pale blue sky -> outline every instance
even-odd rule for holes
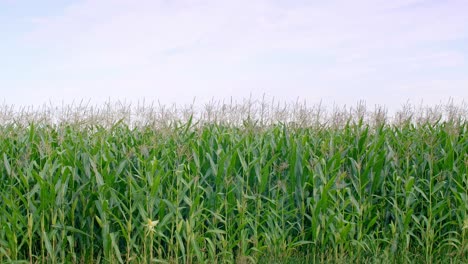
[[[468,1],[412,0],[358,0],[354,1],[254,0],[221,1],[195,0],[172,1],[162,0],[89,0],[85,1],[73,0],[0,0],[0,99],[9,105],[40,105],[47,102],[78,101],[83,98],[98,104],[110,99],[132,101],[141,100],[183,104],[192,102],[195,96],[199,103],[216,100],[266,96],[285,101],[293,101],[299,98],[315,104],[321,100],[326,104],[354,105],[358,100],[365,100],[368,105],[386,105],[389,109],[397,108],[409,100],[415,103],[437,104],[452,98],[456,101],[468,100]]]

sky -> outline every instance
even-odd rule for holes
[[[260,0],[46,0],[0,0],[0,99],[4,104],[21,106],[78,102],[84,99],[96,104],[117,100],[129,102],[146,101],[158,101],[163,104],[205,103],[211,100],[240,100],[251,97],[255,99],[264,97],[286,102],[300,100],[313,104],[355,105],[359,101],[364,101],[368,106],[379,105],[393,109],[409,102],[431,105],[445,102],[450,99],[460,102],[468,100],[468,1],[444,0],[358,0],[350,1]]]

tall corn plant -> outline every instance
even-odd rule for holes
[[[339,126],[311,126],[288,123],[269,124],[249,119],[241,124],[196,122],[193,117],[184,122],[168,122],[161,126],[132,126],[122,121],[109,126],[101,124],[48,124],[40,123],[0,125],[0,132],[0,262],[59,263],[226,263],[286,262],[296,258],[308,262],[407,262],[412,261],[428,263],[449,260],[462,262],[467,260],[468,236],[467,124],[462,122],[410,123],[373,125],[361,118],[351,119]]]

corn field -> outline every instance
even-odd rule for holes
[[[244,104],[210,105],[201,110],[147,106],[138,108],[136,113],[126,106],[101,108],[84,107],[55,109],[16,110],[5,106],[0,109],[0,263],[349,263],[468,263],[468,140],[467,107],[452,105],[429,109],[406,108],[389,118],[381,108],[369,112],[361,106],[349,109],[335,109],[331,113],[302,105]]]

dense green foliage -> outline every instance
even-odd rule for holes
[[[19,261],[38,263],[82,263],[99,262],[148,263],[152,261],[175,263],[233,263],[268,262],[272,263],[329,262],[425,262],[468,262],[468,125],[442,122],[423,125],[406,124],[370,126],[362,123],[349,123],[341,127],[296,127],[289,125],[258,126],[250,124],[235,126],[215,124],[193,125],[189,122],[158,129],[147,127],[132,128],[122,122],[107,128],[97,125],[0,125],[0,263]]]

